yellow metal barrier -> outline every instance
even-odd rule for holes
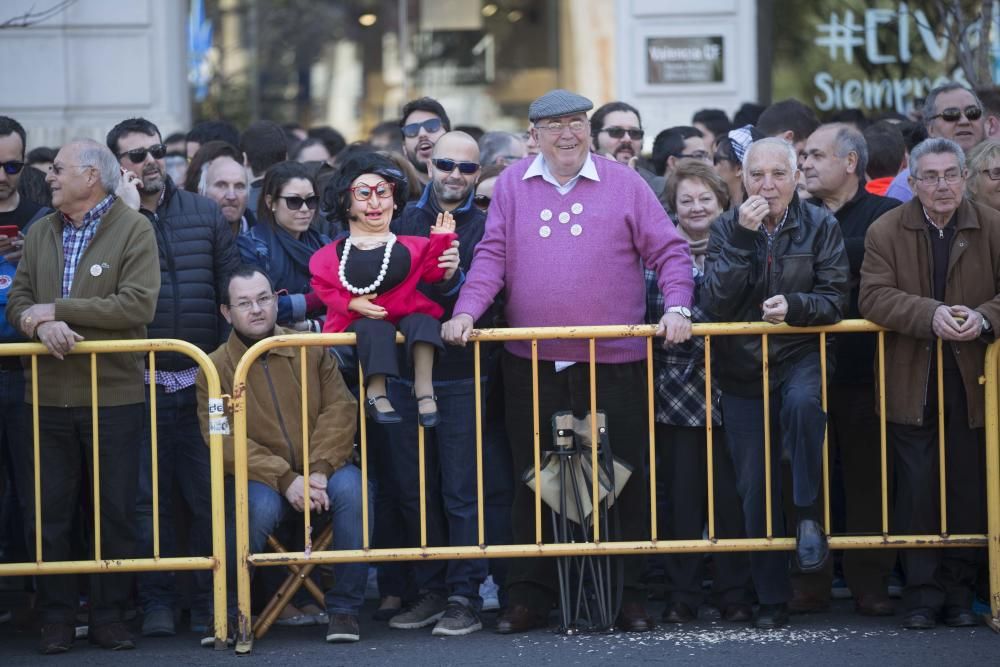
[[[706,375],[706,401],[708,538],[668,541],[657,539],[655,466],[650,465],[649,478],[651,527],[649,540],[608,542],[600,540],[597,502],[593,504],[594,532],[592,543],[542,543],[541,493],[535,493],[535,544],[486,545],[484,528],[483,447],[480,382],[476,384],[476,467],[479,546],[427,547],[426,528],[423,428],[418,431],[420,510],[420,547],[373,549],[368,542],[369,509],[367,492],[362,497],[363,548],[359,550],[310,551],[310,504],[305,503],[305,551],[249,554],[247,483],[246,377],[257,358],[276,347],[301,347],[303,369],[302,404],[307,402],[305,363],[307,346],[354,345],[354,333],[289,335],[264,339],[250,348],[236,367],[233,382],[236,501],[236,530],[239,621],[236,652],[245,653],[253,649],[250,627],[250,567],[310,563],[371,562],[404,560],[708,552],[721,551],[774,551],[795,549],[795,537],[774,537],[772,524],[771,443],[769,401],[763,401],[764,417],[765,495],[766,537],[723,539],[715,537],[713,490],[711,373]],[[821,352],[822,404],[826,410],[826,335],[873,333],[877,335],[878,401],[881,408],[881,535],[831,535],[828,541],[832,549],[989,547],[991,595],[991,615],[987,622],[1000,632],[1000,400],[997,377],[1000,372],[1000,343],[988,347],[985,369],[986,402],[988,534],[948,534],[944,493],[946,475],[943,425],[939,429],[941,502],[940,533],[923,535],[890,535],[885,409],[884,328],[864,320],[847,320],[832,326],[796,328],[759,322],[693,324],[693,335],[704,337],[705,368],[711,368],[712,337],[755,334],[762,337],[762,382],[766,396],[769,388],[768,337],[792,334],[817,334]],[[646,337],[650,461],[655,460],[652,356],[655,325],[633,325],[475,330],[472,336],[476,377],[480,377],[480,342],[531,340],[535,480],[540,479],[540,423],[538,400],[538,340],[583,339],[589,340],[591,413],[596,413],[596,340],[627,337]],[[360,452],[363,489],[367,489],[368,471],[366,414],[360,410]],[[824,437],[823,462],[824,524],[830,536],[828,445]],[[941,362],[942,344],[937,342],[938,370],[939,424],[943,424]],[[598,496],[597,447],[591,449],[593,498]],[[303,428],[303,460],[309,462],[308,433]],[[359,368],[360,404],[364,401],[363,375]],[[596,442],[596,420],[591,420],[592,442]]]
[[[153,558],[101,559],[100,485],[98,411],[97,355],[114,353],[148,353],[151,384],[155,384],[155,353],[175,352],[183,354],[192,359],[207,376],[210,398],[221,400],[219,379],[215,366],[203,351],[186,341],[163,339],[143,339],[76,343],[70,355],[90,355],[93,462],[94,477],[93,484],[94,560],[45,562],[42,547],[42,531],[41,480],[37,364],[37,356],[50,354],[45,346],[38,343],[13,343],[0,345],[0,356],[30,356],[32,378],[32,403],[36,561],[27,563],[0,563],[0,576],[20,576],[128,572],[188,570],[211,570],[213,574],[214,634],[216,650],[223,650],[227,644],[225,528],[222,443],[220,435],[212,435],[210,442],[210,468],[212,515],[212,554],[207,556],[160,558],[159,537],[157,433],[155,392],[150,392],[153,504]]]

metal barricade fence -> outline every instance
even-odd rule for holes
[[[236,553],[238,612],[237,653],[252,650],[250,618],[250,566],[472,558],[793,550],[795,537],[775,537],[772,524],[770,401],[763,401],[766,537],[716,538],[713,492],[713,446],[711,373],[706,374],[707,539],[662,540],[657,537],[656,494],[656,465],[649,465],[650,540],[602,542],[599,531],[600,503],[593,503],[593,541],[584,543],[542,543],[542,494],[534,493],[535,544],[486,545],[484,518],[482,382],[475,382],[476,463],[478,546],[427,547],[427,528],[423,428],[418,427],[420,522],[420,547],[376,549],[369,544],[369,494],[362,496],[363,549],[312,552],[309,502],[304,510],[304,551],[249,554],[247,483],[247,450],[246,377],[255,360],[272,348],[300,347],[303,407],[307,404],[306,347],[355,344],[354,333],[275,336],[251,346],[236,368],[233,383],[236,508]],[[885,410],[884,328],[864,320],[847,320],[831,326],[799,328],[765,323],[710,323],[693,325],[693,335],[704,337],[704,367],[711,368],[712,337],[755,334],[762,337],[762,385],[766,396],[769,386],[768,338],[791,334],[815,334],[818,338],[821,366],[822,408],[827,411],[827,335],[874,333],[877,337],[878,400],[881,407],[881,535],[831,535],[828,437],[824,435],[821,491],[824,499],[824,525],[831,549],[974,547],[989,546],[991,626],[1000,632],[1000,394],[997,383],[1000,372],[1000,343],[988,346],[984,376],[979,380],[986,385],[986,461],[988,534],[948,534],[947,521],[945,447],[942,364],[937,364],[940,501],[940,533],[924,535],[889,535],[889,489]],[[475,377],[481,378],[481,342],[531,340],[534,448],[534,479],[540,479],[540,429],[542,421],[538,406],[538,341],[549,339],[583,339],[589,342],[590,413],[597,414],[596,340],[638,336],[646,339],[649,461],[656,461],[653,355],[655,325],[478,329],[468,343],[474,347]],[[361,409],[359,430],[362,488],[367,490],[369,478],[366,415]],[[592,497],[598,497],[599,471],[597,447],[590,448]],[[308,421],[303,414],[303,476],[309,478],[309,444]],[[363,369],[359,369],[359,404],[365,403]],[[597,443],[597,420],[591,420],[591,442]],[[936,353],[941,359],[943,343],[938,339]]]
[[[92,496],[94,529],[93,542],[93,560],[47,562],[42,549],[42,517],[45,508],[41,506],[41,479],[40,452],[37,359],[39,355],[49,355],[47,348],[39,343],[13,343],[0,345],[0,356],[25,356],[31,359],[32,399],[28,408],[32,414],[33,468],[34,472],[35,562],[15,563],[0,563],[0,576],[58,575],[121,572],[211,570],[213,575],[214,647],[222,651],[227,645],[225,521],[224,508],[224,474],[221,435],[213,433],[209,439],[210,457],[212,554],[206,556],[160,557],[160,545],[156,391],[150,392],[149,408],[150,416],[152,474],[153,554],[152,558],[104,559],[101,552],[101,512],[98,414],[100,389],[97,376],[98,355],[118,353],[148,353],[150,384],[154,386],[156,370],[155,354],[169,352],[184,354],[198,365],[207,377],[210,400],[221,406],[219,378],[214,364],[202,350],[185,341],[165,339],[143,339],[76,343],[70,355],[90,355],[93,488]],[[143,402],[144,397],[139,395],[136,402]]]

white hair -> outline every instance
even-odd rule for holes
[[[787,154],[790,170],[793,172],[797,170],[797,156],[794,148],[792,144],[785,140],[777,137],[767,137],[751,143],[745,154],[742,162],[742,166],[744,173],[748,173],[751,156],[760,149],[767,147],[785,151]]]
[[[108,147],[92,139],[82,138],[75,139],[70,143],[78,146],[78,159],[81,166],[93,167],[98,172],[101,185],[106,194],[115,193],[121,181],[121,168],[115,156]]]

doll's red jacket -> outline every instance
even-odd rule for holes
[[[414,313],[422,313],[438,319],[443,313],[443,308],[416,289],[419,282],[434,283],[443,279],[446,270],[438,267],[438,259],[457,237],[455,233],[431,234],[429,238],[417,236],[397,236],[397,241],[409,251],[411,259],[409,272],[403,282],[374,298],[371,302],[386,309],[388,321],[397,324],[401,318]],[[362,317],[358,312],[348,310],[348,304],[354,296],[341,283],[339,276],[339,265],[338,247],[344,243],[344,238],[331,243],[314,253],[310,260],[311,283],[314,291],[327,306],[327,316],[323,329],[324,333],[342,332],[354,321]]]

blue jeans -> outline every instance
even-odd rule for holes
[[[476,460],[475,399],[474,379],[434,383],[440,422],[434,429],[425,429],[425,456],[428,545],[468,546],[478,544]],[[403,418],[402,424],[388,426],[391,465],[395,467],[394,477],[399,485],[399,499],[408,530],[407,541],[411,546],[419,543],[420,513],[417,414],[417,405],[410,382],[390,380],[387,393],[394,408]],[[478,588],[488,572],[486,559],[462,559],[458,560],[418,562],[415,566],[416,585],[420,590],[465,597],[477,608],[482,604]],[[489,469],[484,466],[484,478]]]
[[[821,402],[821,380],[818,353],[811,353],[791,365],[785,378],[771,393],[771,456],[772,526],[775,537],[784,535],[781,493],[781,463],[783,458],[790,460],[793,482],[793,501],[796,508],[812,508],[818,499],[822,476],[822,447],[826,421]],[[737,490],[742,501],[747,537],[763,537],[766,533],[763,398],[743,398],[723,392],[721,399],[726,439],[735,467]],[[758,552],[751,552],[751,570],[759,601],[763,604],[786,603],[791,597],[787,552]]]
[[[361,470],[352,464],[347,464],[333,473],[328,480],[327,489],[331,509],[329,513],[311,512],[314,530],[331,520],[333,524],[333,540],[329,549],[361,549],[363,545]],[[265,552],[268,538],[283,522],[297,518],[302,514],[293,509],[284,496],[266,484],[249,480],[248,487],[249,542],[250,553]],[[333,566],[334,586],[326,592],[325,599],[328,614],[345,614],[357,616],[363,604],[367,579],[368,563],[339,563]],[[236,571],[234,478],[227,475],[226,482],[227,527],[226,538],[230,565],[227,569],[231,603],[235,588]],[[369,533],[374,523],[372,485],[369,485]]]
[[[189,550],[191,555],[207,556],[212,554],[209,450],[202,435],[197,413],[196,390],[194,386],[170,394],[157,385],[156,390],[157,410],[160,554],[164,556],[178,555],[174,527],[175,521],[172,503],[175,482],[190,512]],[[143,440],[140,446],[140,465],[137,513],[139,529],[138,557],[151,557],[153,552],[152,471],[149,415],[149,390],[147,386]],[[145,613],[158,609],[174,609],[177,600],[173,572],[150,572],[138,575],[139,600]],[[208,613],[211,597],[211,574],[207,571],[194,571],[193,576],[192,609],[201,613]]]

